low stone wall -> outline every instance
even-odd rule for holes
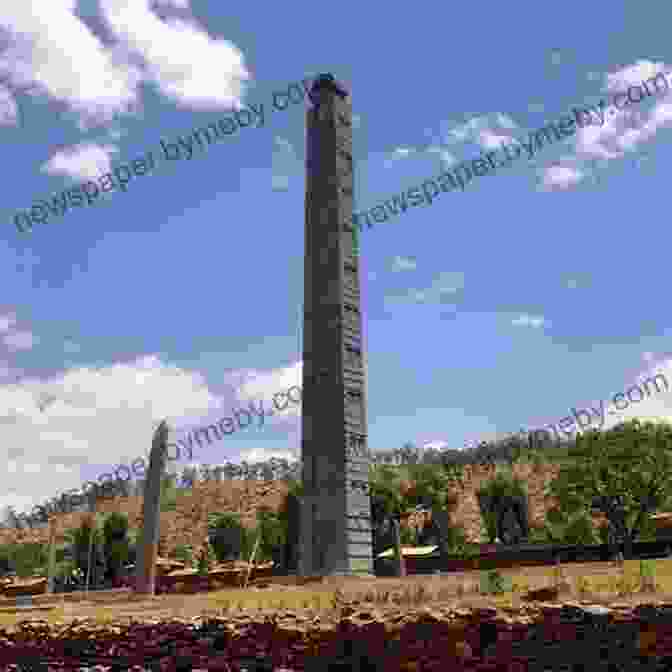
[[[114,622],[105,627],[79,623],[74,634],[71,623],[60,626],[23,622],[16,631],[0,631],[0,657],[5,664],[38,659],[69,671],[85,665],[147,665],[161,663],[162,669],[171,671],[187,661],[196,670],[239,672],[243,668],[267,672],[323,672],[364,669],[386,672],[442,672],[450,669],[471,672],[517,672],[573,669],[562,665],[598,672],[671,669],[672,651],[672,605],[613,606],[609,607],[573,604],[529,605],[516,609],[438,607],[379,609],[347,604],[333,622],[318,613],[285,611],[251,615],[237,614],[205,621],[120,624]],[[370,666],[359,667],[365,660]]]

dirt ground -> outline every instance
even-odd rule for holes
[[[353,578],[331,577],[297,586],[295,578],[281,577],[245,589],[235,588],[193,595],[163,595],[152,598],[136,597],[127,590],[97,591],[89,595],[47,595],[34,597],[32,608],[16,608],[14,599],[0,602],[0,626],[8,626],[29,618],[40,618],[48,621],[67,622],[77,619],[154,621],[175,619],[186,620],[205,615],[222,615],[222,609],[230,609],[229,613],[240,613],[241,608],[252,613],[277,612],[285,608],[295,612],[323,610],[332,611],[332,599],[337,589],[346,601],[392,605],[405,603],[397,598],[403,593],[416,594],[421,589],[423,593],[413,605],[464,607],[502,606],[502,601],[509,599],[512,606],[521,604],[520,593],[497,596],[479,595],[480,571],[471,571],[442,575],[417,575],[404,578]],[[560,595],[559,602],[574,601],[595,604],[609,604],[672,603],[672,581],[657,573],[656,579],[659,587],[655,594],[636,593],[620,597],[615,590],[598,590],[580,595],[574,586],[578,577],[590,577],[592,581],[606,581],[620,577],[623,570],[616,563],[571,563],[560,567],[571,586],[571,590]],[[501,571],[502,575],[527,583],[527,588],[532,589],[553,586],[552,567],[529,567]],[[463,587],[464,593],[458,596],[459,586]]]

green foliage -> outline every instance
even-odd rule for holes
[[[471,544],[467,542],[465,531],[461,526],[450,526],[447,532],[446,539],[449,554],[455,555],[464,559],[468,559],[479,555],[480,549],[478,544]]]
[[[71,546],[72,557],[76,566],[83,574],[86,578],[89,566],[89,556],[90,544],[92,548],[91,558],[93,582],[95,584],[95,568],[104,561],[103,550],[104,538],[103,533],[98,524],[98,516],[93,520],[87,517],[82,522],[79,528],[67,530],[64,536]]]
[[[655,560],[651,559],[641,559],[640,562],[640,575],[643,577],[655,577],[655,568],[656,570]]]
[[[246,533],[240,521],[239,515],[227,512],[225,513],[214,513],[209,515],[208,525],[212,546],[218,562],[222,562],[231,558],[238,559],[243,552],[243,538]],[[224,531],[237,530],[238,534],[227,534],[226,536],[218,535],[219,531]]]
[[[160,506],[161,512],[166,512],[175,511],[177,506],[177,488],[175,476],[167,474],[162,477],[161,483]]]
[[[418,506],[427,508],[444,509],[451,508],[455,502],[455,498],[450,491],[452,485],[459,481],[459,474],[455,473],[450,469],[438,469],[432,464],[411,464],[405,466],[405,474],[412,485],[404,499],[404,506],[408,509]]]
[[[273,551],[284,546],[287,540],[287,528],[285,523],[277,513],[269,510],[261,509],[257,511],[257,519],[256,534],[261,534],[261,538],[255,559],[259,561],[268,561],[273,559]]]
[[[193,549],[191,545],[185,544],[178,544],[172,553],[172,557],[181,562],[185,563],[185,566],[189,567],[193,566],[194,562],[194,558]],[[216,550],[215,551],[215,555],[217,555]]]
[[[197,563],[197,568],[198,572],[201,576],[205,576],[209,571],[216,558],[213,550],[210,544],[208,542],[203,548],[199,556]]]
[[[483,485],[477,492],[477,497],[489,498],[493,502],[491,506],[485,507],[481,506],[480,511],[485,528],[489,543],[493,543],[497,537],[497,524],[500,514],[500,509],[506,502],[507,498],[514,497],[527,497],[527,493],[525,487],[520,479],[515,478],[508,470],[503,470],[498,472],[495,476]]]
[[[58,579],[64,579],[71,576],[73,572],[76,568],[74,561],[70,560],[64,560],[55,562],[54,569],[54,577]]]
[[[591,517],[586,511],[580,511],[569,514],[560,507],[553,507],[547,513],[544,528],[537,530],[531,539],[536,542],[575,545],[588,545],[600,543],[599,530],[596,530]]]
[[[476,493],[492,497],[521,496],[527,496],[527,492],[523,482],[519,479],[514,477],[507,471],[502,470],[480,488]]]
[[[484,594],[500,594],[512,590],[512,582],[510,577],[506,577],[502,575],[496,570],[492,569],[493,570],[481,571],[480,574],[480,591]]]
[[[672,494],[672,426],[668,423],[656,423],[631,420],[604,432],[593,430],[578,436],[567,451],[572,461],[562,465],[557,477],[550,485],[546,493],[559,499],[563,515],[568,519],[573,515],[588,514],[592,506],[603,512],[609,521],[609,533],[622,535],[627,545],[640,538],[654,534],[650,515],[670,502]],[[619,510],[624,513],[621,521]]]
[[[9,562],[9,566],[15,571],[18,577],[25,578],[38,574],[39,571],[44,569],[48,561],[48,545],[36,542],[25,543],[9,544],[3,548],[3,553]]]
[[[415,528],[408,526],[402,526],[400,529],[400,544],[407,546],[418,546],[418,536],[417,531]]]
[[[402,470],[388,465],[381,464],[371,466],[369,476],[369,488],[372,499],[374,497],[380,502],[381,512],[384,516],[388,516],[401,515],[406,509],[406,503],[401,493],[401,485],[403,478]]]
[[[103,551],[106,563],[113,579],[117,579],[122,576],[124,563],[128,562],[130,550],[130,542],[128,538],[128,532],[129,526],[127,517],[123,514],[117,512],[113,512],[106,516],[103,526]]]

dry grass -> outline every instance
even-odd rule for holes
[[[561,585],[560,600],[584,600],[597,603],[622,602],[638,603],[652,599],[646,579],[641,577],[639,561],[626,561],[621,566],[611,563],[574,563],[552,567],[528,567],[517,570],[502,570],[501,574],[512,578],[511,591],[497,595],[485,595],[480,592],[480,572],[453,573],[447,576],[412,576],[401,579],[390,578],[330,580],[324,583],[311,583],[310,587],[272,584],[267,588],[229,589],[191,595],[164,595],[147,599],[129,598],[125,600],[114,594],[106,605],[101,594],[96,596],[96,602],[84,601],[78,603],[54,601],[48,611],[8,610],[14,613],[0,613],[0,627],[10,626],[29,618],[40,618],[52,623],[62,623],[76,619],[92,619],[102,624],[115,620],[133,620],[184,618],[284,610],[303,611],[337,617],[343,605],[383,607],[396,606],[409,608],[432,604],[471,607],[482,606],[515,607],[527,591]],[[655,560],[655,598],[672,601],[672,560]]]

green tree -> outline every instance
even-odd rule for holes
[[[547,512],[543,527],[535,529],[531,536],[531,540],[535,542],[574,545],[588,545],[597,543],[599,539],[590,514],[584,510],[580,510],[569,513],[560,506],[554,506]]]
[[[197,567],[198,573],[203,576],[207,575],[212,565],[216,558],[213,549],[208,541],[202,549],[197,562]]]
[[[79,528],[67,530],[64,535],[67,541],[71,546],[72,558],[77,568],[82,572],[85,579],[88,577],[91,584],[95,585],[99,580],[104,561],[103,545],[104,539],[98,516],[87,516],[82,522]]]
[[[191,545],[185,544],[178,544],[172,553],[172,557],[184,563],[186,567],[192,567],[194,563],[193,549]]]
[[[670,480],[672,476],[672,426],[668,423],[656,423],[633,420],[618,425],[606,431],[592,430],[578,436],[568,450],[571,462],[562,465],[558,477],[549,485],[548,494],[560,500],[560,508],[565,515],[589,514],[592,509],[604,512],[608,522],[607,536],[614,554],[621,544],[626,558],[632,558],[632,543],[638,538],[651,536],[653,525],[650,515],[670,502],[672,492]]]
[[[526,504],[527,492],[522,482],[511,474],[510,470],[498,471],[496,476],[483,485],[477,492],[481,513],[490,544],[494,541],[503,530],[502,523],[505,511],[516,501],[521,501],[526,515]],[[523,538],[528,535],[527,520],[518,521],[522,528],[520,532]]]
[[[128,561],[130,544],[128,536],[128,532],[129,526],[127,517],[123,514],[116,512],[112,512],[105,518],[103,526],[103,550],[109,574],[116,586],[124,573],[124,564]]]
[[[36,542],[23,543],[11,544],[8,549],[9,563],[12,566],[18,577],[25,578],[38,574],[42,574],[46,568],[48,557],[48,545]]]
[[[297,571],[298,565],[299,533],[301,500],[304,490],[302,481],[298,479],[287,478],[288,490],[278,510],[278,519],[284,527],[286,540],[283,554],[278,558],[282,571]]]
[[[222,562],[239,559],[243,549],[243,537],[247,534],[240,520],[240,516],[236,514],[225,512],[227,513],[214,513],[209,515],[209,537],[218,562]]]
[[[369,488],[371,496],[371,515],[374,526],[379,527],[387,520],[391,520],[394,530],[394,545],[398,576],[405,576],[405,568],[401,551],[401,538],[400,521],[402,516],[407,512],[408,506],[406,497],[411,485],[402,469],[383,464],[371,465],[369,476]]]
[[[260,508],[257,512],[257,520],[256,533],[261,535],[259,547],[255,558],[260,561],[269,561],[277,558],[280,551],[285,547],[287,540],[287,529],[286,524],[278,513],[265,508]]]
[[[160,490],[160,508],[161,512],[175,511],[177,506],[177,494],[176,476],[173,474],[166,474],[162,476]]]

